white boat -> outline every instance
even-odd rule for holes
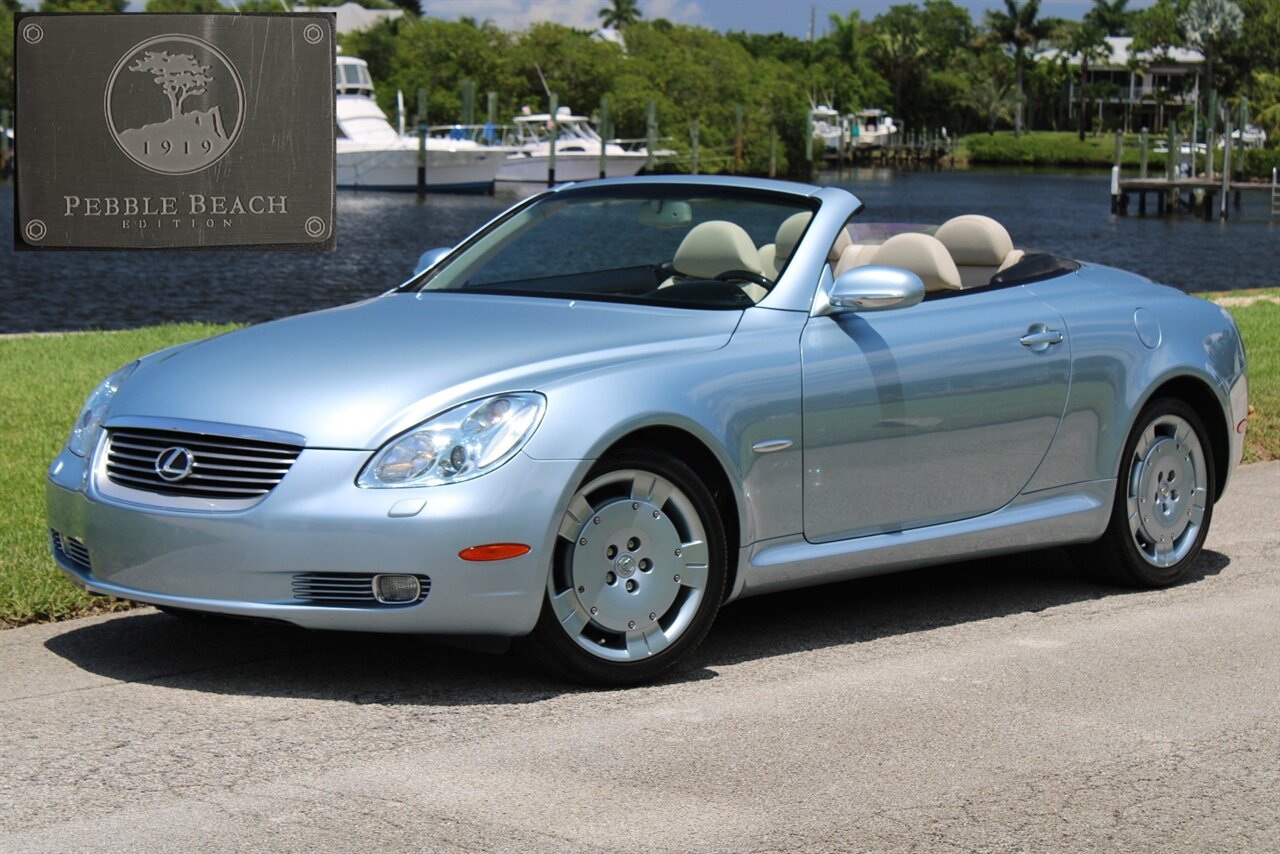
[[[862,110],[854,114],[851,131],[852,137],[852,145],[859,148],[884,147],[890,144],[893,136],[898,130],[893,119],[882,110],[873,108]]]
[[[604,141],[592,126],[588,117],[573,115],[567,107],[560,107],[555,116],[555,179],[556,183],[600,178],[600,156],[603,145],[606,164],[606,177],[632,177],[645,166],[649,156],[646,147],[626,148],[616,140]],[[508,156],[497,173],[496,181],[547,182],[550,165],[552,123],[550,114],[523,114],[514,119],[518,151]]]
[[[373,84],[365,61],[355,57],[338,55],[336,71],[336,170],[338,187],[384,190],[416,190],[419,158],[419,139],[393,126],[374,99]],[[425,142],[425,180],[427,191],[490,191],[496,174],[513,148],[499,145],[486,145],[474,139],[428,136]]]
[[[814,139],[820,139],[824,148],[824,152],[818,152],[830,157],[837,157],[845,132],[839,112],[828,106],[822,105],[813,107],[811,111],[811,119]]]

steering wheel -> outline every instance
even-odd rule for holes
[[[729,270],[716,275],[715,280],[729,282],[740,281],[745,281],[760,285],[767,290],[771,288],[775,284],[774,281],[761,274],[746,270]]]

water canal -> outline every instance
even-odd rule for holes
[[[111,252],[14,252],[7,239],[0,253],[0,333],[127,328],[172,321],[255,322],[348,302],[380,293],[406,278],[423,249],[453,244],[533,187],[486,196],[432,196],[421,202],[411,194],[344,192],[338,198],[338,247],[333,253],[221,251]],[[1280,219],[1271,221],[1267,193],[1247,193],[1229,222],[1205,222],[1188,214],[1170,218],[1111,217],[1106,175],[969,171],[914,172],[879,169],[820,174],[819,182],[845,186],[867,202],[862,216],[869,221],[936,223],[958,213],[985,213],[1005,223],[1017,245],[1126,268],[1191,292],[1280,285]],[[14,201],[12,185],[0,185],[0,234],[13,235]]]

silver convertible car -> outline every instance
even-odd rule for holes
[[[1247,404],[1244,349],[1233,319],[1219,307],[1128,273],[1014,247],[1005,228],[985,216],[962,213],[933,228],[864,224],[858,198],[837,188],[743,179],[646,178],[565,185],[516,204],[454,248],[426,252],[414,277],[379,298],[263,324],[151,354],[113,373],[92,393],[47,477],[48,520],[56,563],[86,589],[172,611],[276,620],[317,629],[516,637],[551,669],[574,680],[615,685],[645,682],[691,655],[724,604],[755,594],[1033,547],[1070,544],[1090,567],[1121,583],[1159,588],[1182,580],[1205,540],[1214,508],[1242,454]]]

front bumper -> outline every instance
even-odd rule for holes
[[[314,629],[417,633],[519,635],[531,631],[539,614],[561,511],[590,462],[533,460],[522,453],[491,474],[459,484],[411,489],[361,489],[353,483],[369,452],[305,449],[283,481],[256,506],[224,513],[135,505],[101,495],[87,461],[64,450],[50,468],[46,492],[49,529],[75,541],[73,549],[52,548],[55,560],[74,582],[92,592],[140,602],[206,612],[279,620]],[[293,577],[302,573],[425,574],[430,580],[430,594],[413,605],[332,605],[301,602],[294,598]],[[532,547],[523,557],[491,562],[468,562],[457,556],[466,547],[497,542],[519,542]],[[404,501],[425,500],[425,506],[413,516],[405,514]]]

